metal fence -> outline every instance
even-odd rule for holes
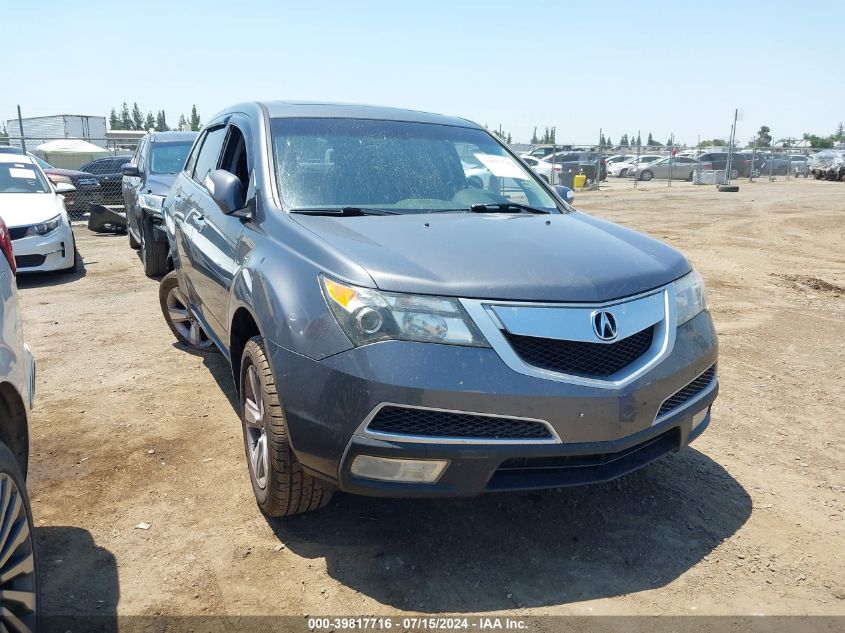
[[[693,148],[684,146],[646,145],[612,146],[601,147],[595,144],[562,143],[550,145],[536,145],[526,151],[525,146],[519,147],[517,153],[543,159],[533,168],[551,183],[569,186],[581,184],[588,189],[600,189],[604,183],[629,182],[632,188],[637,188],[641,183],[664,184],[670,187],[674,184],[722,184],[730,180],[762,181],[766,182],[799,178],[821,178],[825,176],[812,172],[813,156],[822,149],[809,147],[791,148],[735,148],[731,151],[725,146]],[[574,180],[577,175],[585,176],[583,180]],[[595,178],[600,171],[601,178]]]
[[[73,185],[76,190],[63,195],[70,220],[84,220],[89,213],[92,203],[122,210],[123,206],[121,165],[131,158],[140,140],[136,138],[111,137],[107,138],[90,138],[86,140],[50,137],[12,137],[1,141],[0,152],[25,152],[37,160],[49,179],[55,184],[62,182]]]

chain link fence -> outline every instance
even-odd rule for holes
[[[35,158],[54,185],[62,182],[73,185],[76,190],[63,195],[70,220],[83,220],[87,218],[92,203],[123,211],[122,179],[121,166],[130,160],[139,142],[140,138],[90,138],[85,140],[53,137],[14,137],[3,140],[0,152],[26,153]]]
[[[810,147],[790,148],[735,148],[731,151],[725,146],[693,148],[684,146],[644,145],[601,147],[595,144],[560,143],[562,144],[514,145],[513,149],[524,158],[534,170],[550,183],[589,189],[599,189],[605,184],[629,186],[636,189],[640,183],[664,184],[670,187],[676,184],[723,184],[730,180],[762,181],[766,182],[799,178],[833,179],[830,169],[813,169],[814,157],[820,152],[833,152],[845,155],[845,150],[828,150]]]

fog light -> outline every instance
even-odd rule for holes
[[[692,423],[691,430],[693,430],[699,426],[706,418],[709,412],[710,408],[709,407],[693,415],[692,419]]]
[[[434,483],[439,479],[448,464],[448,460],[415,460],[387,458],[363,455],[355,456],[349,471],[354,475],[363,478],[385,481],[391,481],[417,483]]]

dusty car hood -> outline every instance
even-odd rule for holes
[[[381,290],[464,297],[534,301],[563,301],[586,302],[604,301],[639,293],[672,281],[690,270],[689,264],[679,252],[658,241],[623,227],[578,212],[564,215],[490,214],[453,213],[395,216],[334,217],[293,215],[295,220],[321,237],[364,268]]]
[[[157,174],[155,175],[148,175],[144,182],[144,189],[150,193],[167,197],[177,177],[177,174]]]
[[[9,228],[31,225],[47,221],[63,212],[63,206],[61,197],[52,193],[0,193],[0,215]]]

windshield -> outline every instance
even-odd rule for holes
[[[192,145],[192,142],[177,143],[175,142],[152,144],[150,167],[150,173],[155,174],[167,174],[180,172],[183,168],[188,154]]]
[[[0,165],[0,193],[50,193],[50,188],[45,179],[38,170],[32,163],[26,162],[15,163],[11,162],[2,162]]]
[[[32,154],[28,153],[26,154],[43,169],[45,170],[49,169],[53,169],[53,166],[40,158]]]
[[[544,190],[530,170],[511,157],[506,151],[483,130],[443,125],[395,121],[313,118],[281,118],[271,120],[276,179],[285,207],[294,209],[360,207],[389,210],[394,213],[417,213],[443,211],[467,211],[475,205],[515,203],[555,212],[557,208],[554,198]]]

